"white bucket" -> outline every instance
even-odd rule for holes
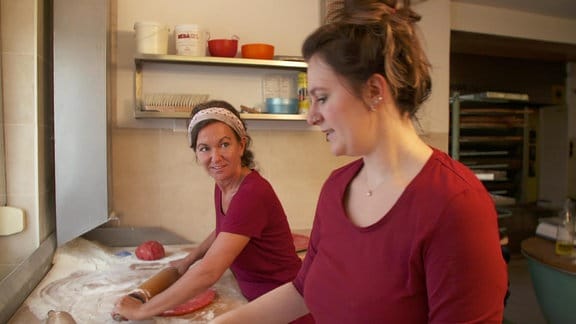
[[[136,22],[134,26],[136,37],[137,50],[139,53],[152,54],[167,54],[168,46],[168,39],[169,29],[164,25],[154,22]]]
[[[206,46],[204,36],[199,26],[195,24],[186,24],[184,25],[176,25],[174,29],[175,45],[177,55],[200,56],[205,56]]]

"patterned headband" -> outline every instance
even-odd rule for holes
[[[188,137],[190,145],[192,145],[192,131],[197,124],[202,121],[207,120],[217,120],[222,122],[231,127],[241,138],[246,136],[246,131],[241,121],[235,114],[228,110],[224,108],[217,107],[214,107],[201,110],[194,115],[188,127]]]

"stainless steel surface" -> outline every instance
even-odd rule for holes
[[[108,19],[109,1],[95,0],[54,0],[54,128],[57,234],[58,246],[107,221],[109,213],[108,200],[108,116],[108,73],[107,69],[108,45]]]
[[[184,244],[194,243],[162,228],[154,227],[101,227],[92,230],[84,234],[82,237],[89,240],[98,242],[107,246],[114,247],[120,247],[137,246],[143,242],[149,240],[155,240],[165,245]]]
[[[17,266],[15,270],[13,271],[0,282],[0,306],[0,323],[7,323],[14,313],[15,314],[25,299],[51,268],[53,255],[56,248],[56,239],[54,234],[42,242],[40,246],[33,254]],[[20,321],[20,323],[33,324],[33,320]]]

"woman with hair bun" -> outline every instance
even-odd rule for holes
[[[318,202],[307,254],[297,278],[236,310],[216,318],[214,323],[284,323],[310,312],[318,323],[500,323],[503,319],[504,298],[507,288],[507,268],[501,253],[496,210],[489,194],[473,172],[441,151],[424,143],[416,129],[416,113],[431,91],[430,66],[417,36],[416,23],[421,17],[410,8],[410,1],[347,0],[336,3],[336,10],[328,14],[329,23],[320,27],[307,37],[301,50],[308,65],[308,87],[311,105],[307,117],[308,123],[320,128],[334,155],[358,156],[356,160],[333,171],[323,185]]]

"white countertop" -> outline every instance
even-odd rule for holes
[[[50,309],[69,312],[78,323],[116,323],[110,315],[115,301],[121,296],[126,294],[167,265],[169,261],[184,257],[193,245],[165,245],[166,257],[157,261],[143,261],[136,258],[134,254],[135,247],[107,247],[98,243],[81,238],[77,238],[58,248],[54,257],[52,268],[17,311],[8,324],[25,324],[44,323]],[[220,314],[246,303],[229,269],[214,286],[217,296],[212,304],[191,314],[175,317],[157,317],[148,321],[141,321],[137,323],[205,323]]]

